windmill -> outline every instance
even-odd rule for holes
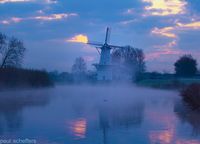
[[[100,55],[100,60],[98,64],[94,64],[95,68],[96,66],[97,72],[97,80],[102,81],[111,81],[113,79],[112,76],[112,71],[113,65],[111,63],[111,50],[113,49],[120,48],[124,48],[124,47],[112,45],[109,44],[110,36],[110,28],[107,28],[106,33],[106,35],[104,44],[94,43],[89,42],[86,44],[92,45],[96,47],[98,52]]]

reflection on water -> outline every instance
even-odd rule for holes
[[[178,144],[200,144],[200,142],[197,140],[179,140],[175,143]]]
[[[46,91],[45,93],[42,93],[42,91],[31,91],[17,92],[17,93],[13,91],[14,92],[2,92],[0,95],[0,135],[4,134],[4,131],[13,132],[17,131],[22,127],[23,121],[23,109],[27,108],[25,107],[39,106],[43,106],[47,104],[48,104],[49,100],[49,96],[48,98]]]
[[[184,122],[186,121],[190,123],[191,125],[193,130],[195,129],[195,133],[197,134],[196,132],[199,132],[199,123],[200,125],[199,113],[193,111],[179,100],[175,100],[174,110],[172,106],[169,108],[176,112],[177,116],[173,113],[165,112],[162,110],[157,111],[157,112],[149,110],[146,111],[149,119],[152,120],[152,123],[156,123],[157,126],[154,129],[156,130],[150,130],[149,135],[150,142],[153,144],[200,144],[200,142],[199,137],[194,137],[190,135],[194,133],[193,132],[189,127],[185,127]],[[186,136],[185,133],[189,133],[189,136]],[[159,125],[161,128],[158,129]],[[163,107],[160,108],[163,109]]]
[[[156,124],[161,126],[163,128],[161,129],[152,130],[149,132],[149,136],[151,143],[155,144],[159,143],[160,144],[170,144],[174,143],[176,132],[175,133],[176,127],[176,123],[177,121],[175,116],[173,115],[160,112],[151,111],[147,111],[150,119],[151,119],[153,123],[157,123]]]
[[[75,120],[71,122],[70,123],[70,129],[73,134],[76,138],[85,138],[86,135],[87,123],[86,119],[82,118]]]
[[[200,111],[196,111],[192,110],[189,106],[184,103],[179,101],[180,102],[176,102],[174,109],[175,112],[180,120],[184,123],[186,123],[190,125],[191,127],[192,125],[192,134],[195,135],[200,135]]]
[[[100,108],[99,112],[100,126],[105,127],[103,126],[111,128],[112,127],[123,126],[128,128],[129,127],[133,126],[137,126],[141,124],[144,116],[144,103],[138,102],[140,103],[133,102],[130,104],[128,104],[124,106],[119,105],[117,106],[112,107],[105,104],[101,107]]]
[[[168,129],[170,130],[155,131],[151,131],[150,134],[150,139],[151,143],[156,144],[156,143],[163,144],[171,144],[173,139],[174,134],[174,130],[172,129]]]
[[[191,110],[183,104],[182,104],[177,92],[171,91],[149,89],[139,88],[131,86],[59,86],[53,89],[21,91],[17,92],[0,92],[0,139],[12,137],[16,138],[20,137],[25,138],[36,139],[38,144],[122,144],[200,144],[200,114]]]
[[[104,101],[104,103],[100,108],[99,113],[100,129],[102,129],[103,135],[103,144],[107,144],[109,142],[107,142],[109,138],[107,133],[109,132],[109,129],[116,129],[121,127],[125,128],[129,128],[135,126],[139,126],[142,122],[144,115],[144,103],[138,102],[132,102],[129,104],[121,106],[122,103],[116,104],[115,103],[114,108],[112,104],[111,106],[109,102]]]

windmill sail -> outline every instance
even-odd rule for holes
[[[110,34],[111,32],[110,28],[107,28],[106,33],[105,44],[108,44],[110,41]]]

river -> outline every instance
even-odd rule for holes
[[[54,144],[200,144],[200,114],[192,111],[182,103],[178,91],[161,90],[145,88],[141,88],[130,85],[102,85],[95,86],[82,85],[74,86],[57,86],[54,88],[43,89],[6,91],[0,92],[0,144],[7,143],[14,143],[14,139],[20,143]]]

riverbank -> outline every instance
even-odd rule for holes
[[[198,78],[166,78],[164,79],[144,79],[137,82],[138,87],[139,86],[146,87],[158,88],[165,89],[181,89],[186,87],[194,83],[199,83],[200,85],[200,79]]]
[[[54,85],[52,81],[51,81],[47,72],[38,70],[23,69],[15,68],[4,68],[0,69],[0,89],[11,88],[32,88],[45,87],[49,87]]]

